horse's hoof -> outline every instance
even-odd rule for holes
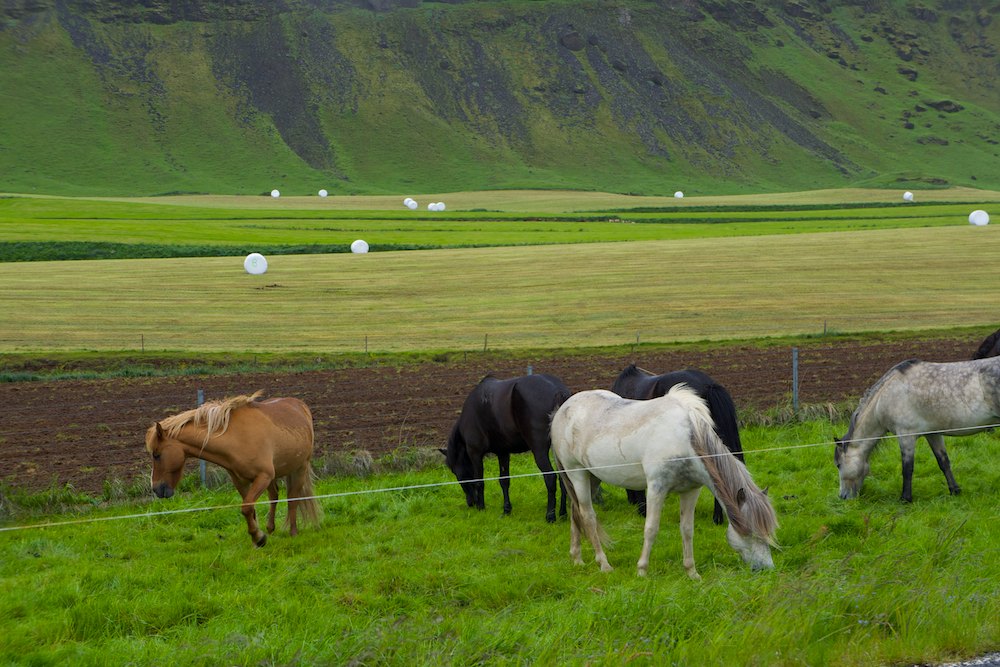
[[[546,513],[546,521],[549,523],[555,523],[556,521],[556,516],[554,512],[550,513]]]
[[[901,496],[901,502],[908,504],[912,504],[912,496],[909,497],[905,496]]]
[[[953,487],[955,488],[950,489],[950,494],[953,495],[960,495],[961,491],[960,487]]]
[[[266,545],[267,539],[267,535],[262,533],[259,539],[254,542],[255,545],[258,549]]]
[[[701,576],[697,572],[692,570],[688,572],[688,574],[689,578],[693,581],[701,581]]]

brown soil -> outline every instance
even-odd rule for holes
[[[573,391],[608,387],[629,362],[659,372],[689,367],[702,369],[728,388],[740,410],[765,410],[792,404],[792,352],[790,347],[728,347],[701,351],[642,352],[612,356],[571,356],[527,361],[475,356],[459,363],[430,363],[400,367],[377,367],[309,372],[10,383],[0,384],[0,481],[12,487],[32,491],[69,484],[77,490],[99,495],[106,479],[136,480],[150,472],[143,442],[145,430],[155,420],[196,406],[198,388],[210,399],[263,390],[268,396],[297,396],[309,404],[315,417],[317,457],[329,452],[365,450],[376,456],[400,448],[442,446],[468,392],[488,372],[500,377],[524,375],[530,362],[534,372],[548,372],[562,378]],[[799,398],[801,406],[854,401],[892,365],[909,357],[941,362],[968,359],[981,341],[964,338],[883,342],[812,342],[799,345]]]

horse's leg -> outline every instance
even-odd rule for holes
[[[267,489],[269,501],[267,527],[266,529],[268,534],[274,533],[275,528],[275,523],[277,502],[279,497],[279,493],[276,479],[272,481]]]
[[[471,456],[472,466],[472,477],[471,486],[473,490],[473,505],[478,509],[485,509],[485,489],[483,456],[480,454],[476,456]]]
[[[702,487],[698,487],[680,494],[680,531],[682,539],[683,565],[689,577],[694,580],[701,580],[700,576],[697,572],[693,552],[693,535],[695,507]]]
[[[912,477],[913,471],[916,436],[912,435],[897,436],[900,448],[902,461],[902,476],[903,480],[901,500],[908,503],[912,502]]]
[[[266,473],[260,473],[253,481],[246,486],[247,490],[243,494],[243,500],[241,511],[247,521],[248,531],[255,546],[262,547],[266,544],[267,536],[258,526],[254,504],[260,496],[273,482],[273,475]]]
[[[925,436],[937,460],[939,467],[945,476],[951,496],[960,494],[960,487],[956,482],[952,473],[950,462],[946,449],[943,435],[938,433]]]
[[[573,563],[577,565],[582,565],[581,535],[580,514],[579,505],[575,498],[571,500],[570,517],[571,536],[570,547],[570,553]],[[570,481],[573,486],[576,493],[582,492],[585,485],[578,481],[576,482]],[[585,491],[590,494],[590,488]]]
[[[646,492],[639,490],[626,490],[627,497],[630,504],[636,505],[638,514],[645,517],[647,510],[647,505]]]
[[[721,505],[717,499],[714,500],[713,517],[713,521],[715,525],[720,525],[724,523],[725,519],[725,514]]]
[[[600,566],[602,571],[609,572],[613,570],[607,559],[601,543],[599,523],[596,516],[591,497],[591,484],[594,480],[589,478],[588,472],[586,483],[577,485],[581,529],[587,536],[595,551],[595,560]]]
[[[637,564],[638,576],[646,576],[648,568],[650,553],[658,533],[663,503],[666,495],[663,491],[650,486],[645,494],[646,514],[645,512],[644,540],[641,554]]]
[[[503,514],[508,515],[512,513],[512,507],[509,496],[510,478],[509,479],[510,469],[510,453],[497,453],[499,465],[499,482],[503,496]]]
[[[554,523],[556,519],[555,506],[556,508],[556,486],[557,488],[556,476],[553,472],[553,468],[549,457],[548,450],[534,444],[533,443],[532,448],[533,455],[537,466],[542,473],[547,492],[547,501],[546,520],[550,523]],[[565,514],[565,503],[563,506],[563,514]]]
[[[290,535],[297,536],[297,511],[300,500],[293,500],[303,496],[303,487],[302,470],[291,473],[286,480],[286,492],[288,503],[288,515],[287,519]]]
[[[558,480],[560,491],[560,509],[559,516],[566,516],[567,512],[567,494],[565,486],[563,479],[561,475],[559,475]]]

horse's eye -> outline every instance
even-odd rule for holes
[[[158,453],[154,453],[152,456],[153,460],[155,461],[159,461],[161,457],[162,456]]]

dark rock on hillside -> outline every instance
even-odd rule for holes
[[[931,101],[925,102],[928,106],[945,113],[956,113],[963,110],[962,106],[950,100],[941,100],[932,102]]]
[[[996,3],[928,0],[908,4],[881,0],[783,0],[777,3],[711,0],[597,2],[436,0],[0,0],[0,45],[45,77],[57,57],[81,88],[66,100],[70,117],[87,129],[37,159],[40,182],[97,188],[108,176],[69,166],[62,175],[45,172],[68,155],[86,165],[103,150],[135,150],[128,163],[148,168],[135,183],[174,181],[164,189],[193,190],[203,175],[221,169],[204,148],[216,138],[236,155],[260,157],[259,180],[349,181],[358,192],[413,188],[598,187],[649,192],[674,175],[703,183],[718,180],[729,190],[756,187],[837,187],[871,179],[896,158],[866,149],[866,136],[890,136],[911,119],[892,111],[917,103],[946,115],[973,107],[960,124],[935,123],[934,134],[958,152],[983,143],[970,138],[993,135],[1000,118],[992,109],[998,96]],[[6,185],[40,142],[13,136],[0,153],[0,185]],[[11,95],[0,109],[0,128],[46,103],[35,89],[27,96]],[[930,177],[947,170],[969,156],[920,164]],[[911,140],[897,157],[916,163]],[[257,182],[243,186],[258,193],[272,184]],[[404,146],[399,165],[390,159],[396,146]],[[201,127],[215,135],[189,140]],[[20,82],[9,70],[0,84]],[[901,83],[919,78],[921,91]]]
[[[563,34],[560,38],[560,43],[571,51],[580,51],[587,47],[587,43],[578,32],[574,31]]]
[[[244,30],[223,32],[212,39],[211,46],[214,57],[213,66],[218,80],[231,88],[234,96],[243,102],[241,118],[244,124],[251,125],[260,113],[268,114],[285,143],[306,163],[317,169],[330,170],[335,167],[334,157],[314,110],[306,103],[312,96],[303,70],[291,55],[292,49],[280,24],[272,21],[258,21],[246,25]],[[315,62],[330,58],[330,53],[319,53],[314,50]],[[351,73],[345,68],[340,73],[347,78]],[[345,86],[349,81],[340,80],[337,86]],[[335,40],[335,35],[326,34],[326,39]],[[306,46],[314,44],[313,40],[305,39]]]

